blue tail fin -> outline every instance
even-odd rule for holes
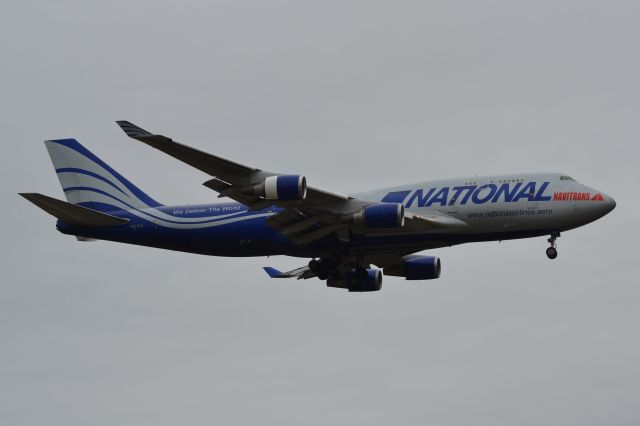
[[[157,207],[161,205],[105,163],[74,139],[46,140],[44,141],[67,199],[70,203],[82,205],[100,211],[109,211]]]

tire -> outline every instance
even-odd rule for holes
[[[558,254],[557,250],[553,247],[549,247],[546,251],[546,254],[549,259],[553,259],[557,258]]]

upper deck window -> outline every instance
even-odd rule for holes
[[[560,180],[565,180],[574,181],[574,179],[568,176],[560,176]]]

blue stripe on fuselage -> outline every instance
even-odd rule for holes
[[[274,207],[258,211],[249,211],[246,206],[236,203],[229,203],[194,206],[165,207],[158,209],[168,214],[170,210],[185,211],[189,209],[195,212],[189,214],[203,219],[201,227],[181,228],[163,226],[161,222],[154,222],[142,218],[127,210],[120,210],[116,207],[94,202],[79,203],[85,207],[102,211],[109,210],[112,215],[131,220],[127,224],[113,227],[85,228],[58,221],[57,227],[63,233],[99,239],[161,248],[195,253],[226,256],[252,256],[290,253],[294,248],[292,243],[274,229],[265,223],[265,214],[272,214],[282,210]],[[243,209],[229,218],[230,210]],[[235,221],[228,223],[224,223],[227,218]],[[220,221],[219,225],[209,226]]]

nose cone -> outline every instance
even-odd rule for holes
[[[616,206],[616,202],[613,197],[603,194],[604,201],[602,207],[604,211],[604,215],[612,211]]]
[[[592,188],[584,187],[584,194],[589,197],[582,202],[576,203],[576,218],[579,218],[583,224],[589,223],[603,217],[612,211],[616,206],[616,201],[610,196],[602,192],[596,190]]]
[[[591,201],[588,200],[586,210],[590,211],[591,214],[599,218],[604,216],[611,212],[616,206],[616,202],[614,198],[602,192],[592,190],[591,194],[597,194],[592,196]]]

